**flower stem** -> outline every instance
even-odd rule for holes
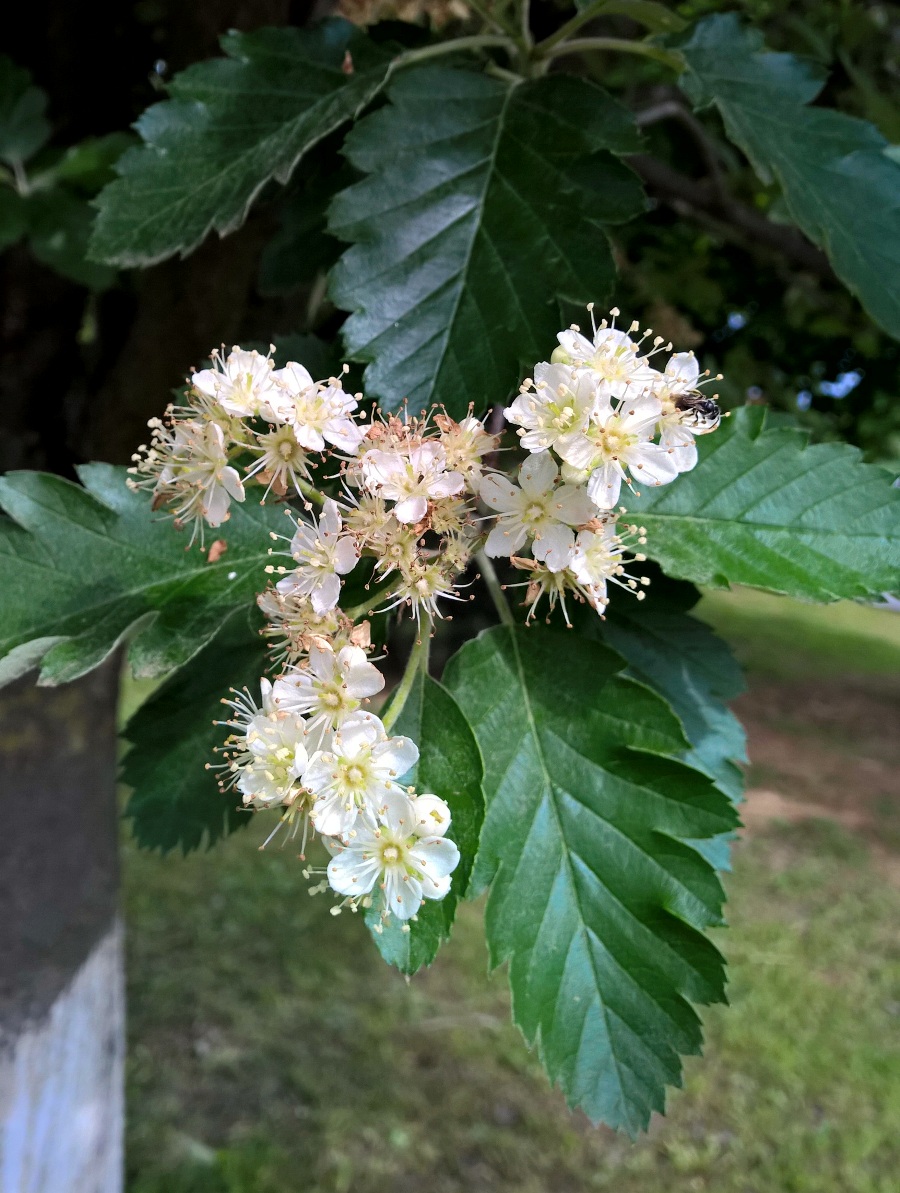
[[[407,51],[399,55],[393,65],[394,69],[411,65],[435,57],[457,52],[495,47],[504,48],[513,55],[518,50],[515,41],[508,35],[479,34],[459,38]]]
[[[683,60],[676,54],[659,47],[637,40],[608,37],[589,37],[562,42],[548,47],[546,41],[535,49],[545,61],[564,55],[600,51],[617,51],[645,56],[660,62],[679,72],[683,70]]]
[[[496,610],[502,623],[509,626],[515,625],[515,620],[498,578],[496,571],[491,561],[483,551],[478,553],[477,558],[478,564]]]
[[[388,710],[382,719],[385,729],[389,733],[401,714],[409,696],[418,674],[427,674],[429,659],[432,622],[430,615],[426,615],[421,618],[419,626],[419,635],[411,650],[403,676],[392,697]]]
[[[307,500],[311,501],[323,506],[327,499],[327,495],[323,493],[308,482],[298,477],[297,482],[297,486],[299,490]]]
[[[584,8],[538,45],[537,50],[545,52],[569,37],[586,23],[599,16],[603,15],[603,10],[607,7],[608,0],[595,0],[595,2]]]

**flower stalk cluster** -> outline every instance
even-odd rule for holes
[[[661,371],[652,361],[671,346],[615,328],[616,310],[586,337],[575,327],[561,333],[551,360],[539,363],[505,412],[526,454],[512,478],[498,469],[500,441],[472,411],[459,423],[440,410],[423,417],[370,414],[343,388],[344,374],[317,382],[297,361],[276,369],[271,355],[240,349],[212,354],[211,367],[191,374],[184,402],[150,424],[152,441],[135,455],[129,485],[153,492],[153,509],[164,510],[203,547],[205,527],[220,528],[254,485],[262,500],[282,503],[289,522],[283,534],[272,533],[270,584],[258,596],[274,674],[261,678],[259,697],[245,690],[226,699],[228,736],[217,769],[222,790],[234,791],[248,810],[279,809],[278,829],[299,842],[303,858],[311,835],[319,835],[331,859],[314,889],[330,889],[341,898],[334,910],[374,906],[407,926],[425,899],[443,899],[459,860],[446,801],[409,783],[419,758],[416,742],[390,733],[411,683],[401,682],[383,721],[366,705],[384,691],[385,679],[372,660],[371,618],[394,611],[414,617],[420,639],[409,666],[427,665],[427,637],[449,601],[463,600],[459,584],[474,555],[505,557],[526,574],[528,619],[543,594],[567,613],[567,595],[604,613],[611,583],[642,596],[645,579],[627,572],[646,539],[641,527],[620,520],[622,488],[669,483],[696,463],[695,436],[715,429],[719,415],[714,399],[701,396],[699,368],[692,354],[674,354]]]

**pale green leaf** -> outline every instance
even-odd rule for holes
[[[573,634],[505,626],[492,629],[466,645],[449,663],[444,681],[463,708],[483,751],[487,808],[476,872],[482,883],[492,879],[485,920],[492,963],[509,962],[514,1018],[529,1042],[536,1043],[550,1076],[590,1117],[636,1133],[664,1103],[664,1086],[681,1082],[681,1055],[699,1051],[701,1025],[692,1004],[723,999],[723,961],[703,931],[721,922],[722,891],[714,870],[688,841],[713,838],[735,827],[736,815],[730,802],[705,776],[675,760],[688,746],[676,717],[659,695],[620,674],[624,660],[603,646]]]
[[[29,72],[13,63],[8,57],[0,54],[0,159],[15,165],[25,162],[46,143],[52,130],[44,114],[47,104],[47,97],[44,91],[32,85]]]
[[[354,312],[343,328],[348,356],[369,363],[365,376],[367,392],[392,410],[407,402],[413,412],[441,402],[458,417],[471,401],[480,409],[505,396],[518,383],[520,361],[539,359],[559,328],[558,300],[601,301],[612,285],[614,269],[603,223],[620,222],[643,210],[642,192],[635,176],[612,155],[637,151],[640,143],[629,114],[590,81],[560,74],[518,84],[467,71],[435,66],[411,69],[396,79],[389,89],[390,104],[363,119],[349,134],[345,148],[351,164],[370,176],[335,197],[329,223],[333,234],[353,242],[332,273],[331,295],[339,306]]]
[[[646,553],[660,564],[668,575],[715,587],[744,584],[815,601],[872,597],[897,588],[900,577],[900,490],[892,486],[893,477],[881,467],[865,464],[857,448],[837,443],[809,444],[805,433],[791,424],[767,426],[765,407],[741,407],[716,432],[699,439],[700,460],[696,468],[665,487],[644,486],[640,497],[623,496],[630,513],[647,529]]]

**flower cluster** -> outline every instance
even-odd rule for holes
[[[617,508],[624,485],[636,494],[635,483],[660,487],[697,464],[695,436],[715,430],[721,417],[715,399],[702,396],[700,370],[693,353],[673,354],[661,372],[651,362],[654,356],[673,348],[657,336],[645,350],[651,331],[634,340],[637,322],[625,332],[614,325],[619,312],[614,307],[611,322],[603,319],[588,339],[576,325],[561,333],[550,361],[540,362],[505,413],[529,455],[519,470],[518,485],[501,475],[486,476],[479,491],[484,504],[499,515],[484,547],[489,556],[506,556],[530,573],[528,601],[532,607],[545,592],[553,605],[569,591],[602,613],[608,603],[608,583],[618,583],[642,596],[639,585],[647,581],[627,575],[623,552],[645,542],[643,529],[632,524],[619,528]],[[529,543],[531,559],[517,555]]]
[[[642,527],[620,522],[622,485],[669,483],[696,463],[695,436],[715,429],[720,415],[714,399],[701,396],[699,367],[692,354],[675,354],[660,372],[651,361],[665,348],[615,328],[615,311],[586,337],[575,327],[561,333],[551,361],[539,363],[505,413],[527,454],[512,479],[498,468],[500,442],[471,411],[459,423],[440,410],[427,417],[365,414],[361,394],[346,393],[341,375],[317,382],[299,362],[276,368],[271,355],[240,349],[212,354],[211,367],[191,374],[184,402],[151,423],[152,439],[134,458],[130,486],[153,491],[153,509],[164,509],[203,546],[204,526],[220,528],[253,484],[262,489],[261,499],[281,502],[291,525],[284,535],[271,531],[271,584],[257,597],[275,675],[261,679],[259,700],[245,690],[226,700],[229,733],[218,768],[222,790],[233,790],[249,810],[277,809],[288,839],[301,834],[301,857],[313,832],[331,855],[319,889],[331,888],[351,908],[374,905],[406,924],[425,900],[446,896],[460,852],[447,834],[452,815],[445,801],[405,783],[419,758],[415,742],[389,732],[400,711],[396,697],[383,721],[365,706],[386,684],[371,658],[370,617],[407,609],[425,642],[446,601],[461,600],[460,580],[474,554],[507,558],[526,575],[528,618],[543,594],[566,610],[567,594],[604,613],[610,583],[641,593],[643,579],[627,572],[645,538]]]

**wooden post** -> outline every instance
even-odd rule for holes
[[[122,1186],[124,1011],[122,932],[118,906],[116,774],[117,661],[64,688],[38,688],[32,675],[0,690],[0,1098],[0,1193],[120,1193]]]

